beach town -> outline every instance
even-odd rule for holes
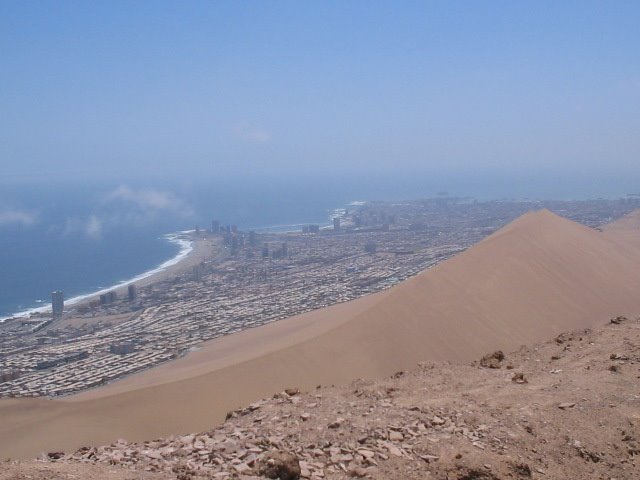
[[[295,232],[273,233],[241,230],[232,225],[222,226],[215,220],[206,229],[198,227],[182,236],[192,244],[192,250],[182,261],[139,282],[121,286],[65,307],[62,292],[53,292],[53,310],[10,319],[0,325],[0,397],[62,396],[89,389],[188,354],[210,340],[387,289],[467,249],[521,214],[533,209],[546,208],[585,225],[595,228],[640,207],[640,198],[633,196],[618,200],[536,202],[532,201],[500,201],[482,202],[443,196],[434,199],[406,202],[364,202],[346,209],[333,218],[331,226],[305,225]]]

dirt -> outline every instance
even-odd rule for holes
[[[342,387],[326,387],[299,394],[295,385],[275,396],[229,413],[227,421],[211,431],[134,444],[121,440],[109,446],[85,448],[62,455],[54,452],[37,462],[4,463],[0,480],[54,478],[139,479],[259,478],[259,471],[277,479],[282,471],[286,478],[299,478],[326,479],[361,478],[384,479],[491,480],[520,479],[638,479],[640,472],[640,321],[623,319],[592,330],[569,332],[543,344],[506,354],[501,362],[504,368],[485,368],[479,361],[466,365],[437,362],[420,363],[414,370],[376,381],[360,380]]]

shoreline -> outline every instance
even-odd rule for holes
[[[193,237],[189,238],[184,238],[193,233],[193,230],[187,230],[163,235],[161,236],[169,242],[178,245],[179,249],[176,255],[165,261],[156,267],[141,273],[131,278],[93,292],[74,296],[67,300],[65,298],[65,308],[68,306],[76,306],[85,301],[92,299],[110,291],[117,290],[124,288],[131,284],[135,283],[139,286],[145,286],[163,279],[165,275],[183,268],[190,257],[197,253],[196,250],[202,250],[197,248],[202,241]],[[0,317],[0,324],[12,319],[28,318],[36,314],[43,314],[50,311],[52,306],[50,302],[43,305],[18,312],[4,317]],[[199,252],[198,258],[203,257],[202,252]]]
[[[185,230],[161,235],[164,239],[179,246],[179,250],[176,255],[165,261],[156,267],[141,273],[133,277],[89,293],[82,293],[65,300],[65,306],[76,306],[85,301],[92,299],[110,291],[120,290],[133,283],[141,287],[160,281],[170,274],[176,273],[185,266],[193,266],[193,262],[185,263],[189,258],[194,255],[203,261],[205,256],[200,252],[194,252],[203,240],[194,237],[195,230]],[[278,234],[284,234],[298,232],[303,226],[315,222],[298,223],[246,228],[247,231],[253,230],[259,233]],[[7,320],[29,318],[36,314],[44,314],[51,311],[52,304],[48,302],[38,306],[30,308],[4,316],[0,316],[0,325]],[[329,218],[344,215],[346,207],[358,207],[366,205],[369,201],[356,200],[337,208],[329,209]],[[332,223],[328,221],[319,222],[321,230],[332,227]]]

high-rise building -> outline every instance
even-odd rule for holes
[[[333,219],[333,223],[334,231],[340,231],[341,227],[340,223],[340,217],[334,217]]]
[[[135,284],[130,284],[128,287],[128,298],[130,302],[132,302],[136,300],[137,296],[137,289]]]
[[[288,255],[288,246],[286,242],[284,242],[283,241],[281,251],[282,249],[282,255],[283,257],[287,257]]]
[[[220,222],[216,220],[213,220],[211,223],[211,232],[214,234],[218,234],[220,231]]]
[[[201,281],[202,279],[202,266],[203,265],[199,264],[198,265],[194,265],[192,269],[193,271],[193,277],[194,281]]]
[[[51,293],[52,303],[52,315],[54,318],[58,318],[62,316],[64,309],[64,295],[62,291],[55,291]]]

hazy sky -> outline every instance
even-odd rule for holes
[[[417,173],[470,171],[563,172],[576,168],[596,174],[617,171],[640,177],[640,2],[565,2],[395,2],[270,2],[159,2],[76,2],[0,1],[0,174],[4,179],[67,176],[127,178],[146,175],[176,177],[252,174],[311,174],[330,169],[343,173],[361,170]]]

